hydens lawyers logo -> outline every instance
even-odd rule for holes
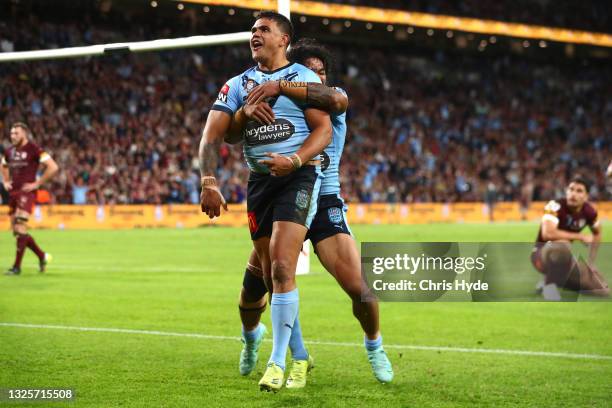
[[[246,144],[252,146],[270,144],[287,140],[292,136],[295,131],[295,127],[290,121],[280,118],[282,119],[276,119],[274,123],[270,125],[262,125],[254,121],[249,121],[246,127],[245,134]]]
[[[227,96],[230,89],[229,85],[227,84],[225,84],[221,89],[218,95],[217,101],[218,100],[224,103],[227,103]]]

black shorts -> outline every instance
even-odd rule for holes
[[[275,221],[287,221],[294,222],[309,228],[316,212],[321,180],[319,168],[311,165],[305,165],[287,176],[277,177],[266,174],[251,172],[248,183],[247,202],[248,222],[252,241],[265,236],[270,237],[272,233],[272,226]]]
[[[306,239],[310,239],[314,245],[327,238],[342,233],[353,236],[348,224],[346,217],[346,207],[342,199],[336,195],[321,195],[319,199],[318,209],[313,221],[307,234]]]

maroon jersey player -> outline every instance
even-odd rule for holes
[[[46,264],[50,260],[50,255],[41,250],[36,243],[33,237],[28,234],[27,223],[35,202],[36,190],[57,173],[58,167],[54,160],[38,146],[31,141],[31,132],[26,124],[19,122],[13,124],[10,131],[11,147],[5,151],[0,168],[5,189],[9,192],[9,205],[12,229],[17,241],[16,256],[14,266],[7,271],[6,275],[18,275],[21,271],[21,262],[26,248],[30,248],[35,253],[39,259],[40,272],[44,272]],[[41,177],[37,180],[37,173],[41,163],[45,169]]]
[[[597,211],[588,201],[588,184],[584,179],[577,177],[572,180],[566,190],[566,198],[550,201],[545,208],[532,257],[532,262],[537,270],[545,275],[543,280],[538,286],[546,300],[561,300],[558,286],[591,294],[607,296],[609,292],[608,286],[604,278],[594,266],[595,261],[602,234],[602,228],[597,216]],[[575,260],[571,252],[571,245],[572,241],[580,241],[590,246],[589,258],[586,265]],[[587,226],[593,234],[586,234],[582,232]]]

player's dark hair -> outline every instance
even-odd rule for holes
[[[272,20],[276,22],[281,32],[289,36],[289,45],[292,41],[294,36],[294,31],[293,26],[290,20],[285,16],[279,13],[272,11],[262,11],[256,16],[256,21],[260,19],[264,18]]]
[[[28,137],[31,137],[32,136],[32,132],[28,125],[24,122],[16,122],[11,125],[11,129],[14,128],[19,128],[23,129],[26,133]]]
[[[585,188],[586,192],[589,193],[590,187],[590,182],[583,177],[579,175],[578,175],[576,176],[575,176],[571,179],[570,184],[573,183],[582,184]]]
[[[323,45],[319,43],[314,39],[310,38],[303,38],[292,45],[288,53],[287,57],[290,61],[304,64],[307,59],[312,58],[316,58],[322,61],[327,76],[329,76],[333,70],[334,59],[331,52]]]

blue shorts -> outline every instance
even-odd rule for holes
[[[306,239],[310,239],[314,245],[327,238],[341,233],[353,236],[346,218],[346,207],[342,199],[337,195],[323,195],[319,197],[319,202],[317,212],[310,226]]]

